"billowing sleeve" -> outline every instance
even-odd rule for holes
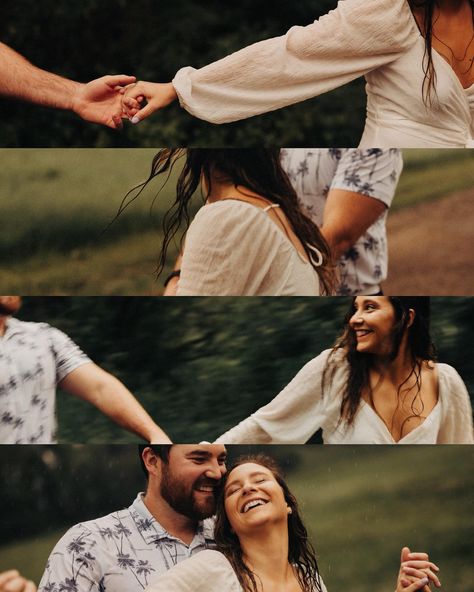
[[[292,27],[286,35],[254,44],[198,70],[188,67],[179,70],[173,81],[181,106],[196,117],[215,123],[223,123],[239,120],[270,111],[311,98],[343,85],[396,59],[417,41],[418,35],[416,25],[406,0],[341,0],[335,9],[306,27],[298,26]]]
[[[473,417],[472,406],[468,392],[462,379],[454,368],[448,365],[441,365],[443,374],[440,373],[440,378],[444,383],[440,385],[440,393],[443,392],[442,407],[443,413],[442,422],[438,436],[437,444],[474,444]]]
[[[259,207],[233,200],[227,200],[204,206],[197,214],[187,232],[181,268],[181,274],[177,290],[177,296],[210,296],[214,295],[231,296],[254,294],[258,293],[261,282],[265,276],[275,254],[275,229],[271,228],[273,224]],[[262,229],[262,225],[268,225],[269,233]]]
[[[215,442],[226,444],[262,444],[266,443],[279,444],[304,444],[319,429],[324,426],[328,419],[335,402],[330,400],[327,396],[323,398],[322,385],[323,372],[326,366],[330,350],[324,352],[306,364],[294,378],[270,403],[259,409],[249,417],[219,437]]]
[[[182,561],[169,570],[161,574],[146,588],[144,592],[241,592],[241,588],[229,562],[219,551],[205,550],[194,555],[188,559]]]
[[[81,365],[91,362],[90,358],[63,332],[53,327],[48,326],[48,339],[50,348],[55,361],[56,369],[56,383],[58,384],[70,373]]]
[[[102,558],[98,555],[97,542],[93,533],[84,525],[78,524],[69,530],[56,545],[48,559],[45,570],[38,588],[38,592],[63,592],[71,589],[77,592],[101,592],[100,581],[103,575],[101,564]]]

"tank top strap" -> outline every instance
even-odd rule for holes
[[[278,204],[271,204],[262,209],[263,212],[267,212],[272,209],[279,208],[280,208],[280,205]]]

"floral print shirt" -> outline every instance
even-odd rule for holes
[[[338,262],[340,282],[338,289],[338,295],[376,294],[380,289],[380,284],[387,276],[388,259],[386,229],[386,216],[394,195],[403,164],[400,151],[396,149],[281,149],[282,164],[296,190],[302,210],[320,227],[323,223],[323,217],[326,199],[331,189],[342,189],[374,198],[385,204],[386,210],[351,247]]]
[[[98,519],[79,524],[71,528],[56,545],[49,558],[37,592],[140,592],[159,574],[169,569],[181,561],[204,549],[213,547],[213,519],[208,519],[199,523],[194,539],[189,546],[167,532],[150,513],[143,502],[143,493],[139,495],[130,507]]]
[[[54,442],[56,425],[55,414],[56,385],[71,372],[83,364],[91,361],[67,335],[45,323],[24,322],[14,318],[8,318],[5,334],[0,339],[0,444],[44,444]]]

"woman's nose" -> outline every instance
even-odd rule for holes
[[[242,487],[242,492],[244,493],[248,493],[256,490],[256,488],[254,484],[250,481],[248,481],[244,483]]]
[[[352,326],[357,325],[363,322],[363,319],[361,313],[358,311],[356,311],[352,316],[349,321],[349,325]]]

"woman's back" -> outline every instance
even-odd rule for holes
[[[287,234],[287,220],[283,219],[264,203],[259,205],[242,200],[238,196],[234,199],[223,199],[204,206],[197,214],[187,233],[177,295],[255,295],[314,296],[319,295],[319,282],[317,272],[302,252],[301,242],[295,237]]]

